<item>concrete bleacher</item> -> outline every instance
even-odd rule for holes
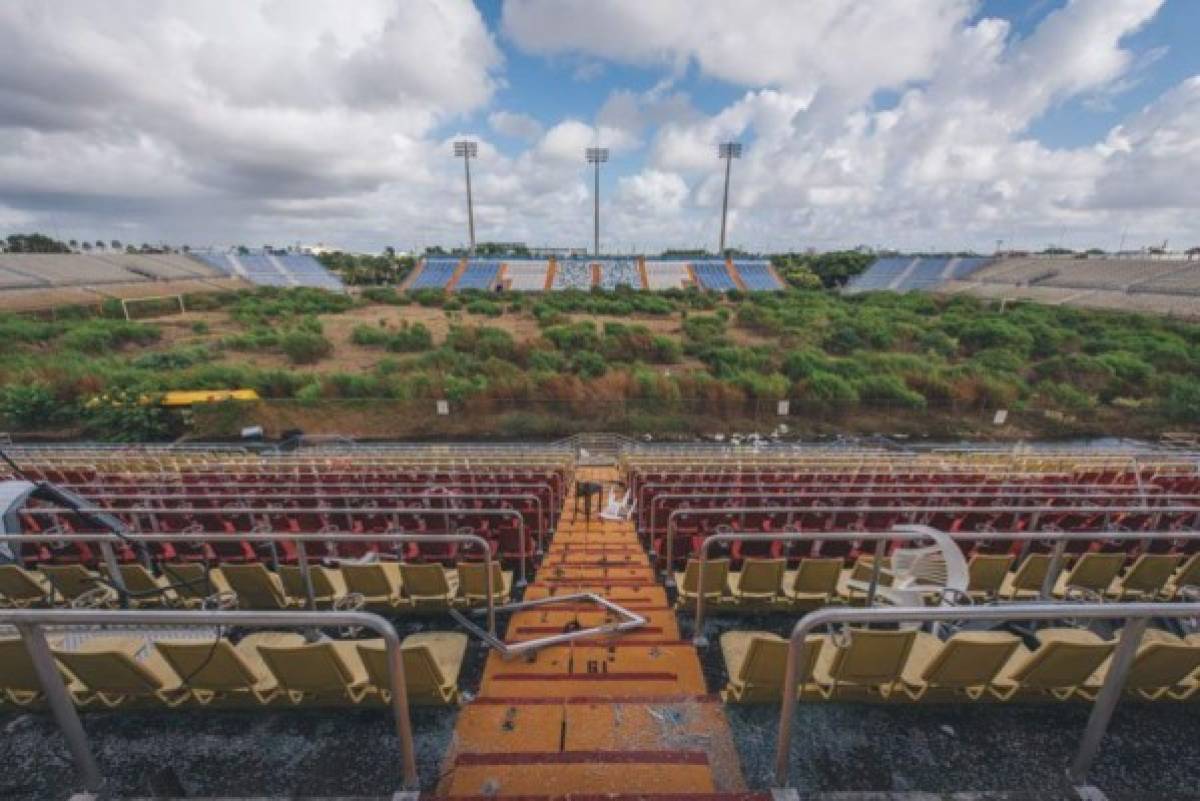
[[[460,260],[455,258],[447,258],[445,259],[427,259],[416,278],[409,286],[409,290],[424,289],[444,289],[449,282],[460,264]]]
[[[645,265],[649,289],[656,291],[683,288],[690,279],[686,262],[680,261],[656,261],[646,260]]]
[[[1173,268],[1170,272],[1131,286],[1128,291],[1132,293],[1162,293],[1196,295],[1200,295],[1200,261],[1190,262],[1185,263],[1175,262],[1171,264]]]
[[[494,288],[498,279],[501,263],[495,260],[471,260],[455,286],[455,290],[490,290]]]
[[[312,255],[293,253],[273,253],[266,251],[241,254],[233,252],[202,251],[190,254],[190,260],[193,264],[198,262],[221,271],[224,275],[235,276],[260,286],[288,287],[300,286],[323,289],[330,291],[344,291],[345,287],[341,280],[322,265]]]
[[[916,258],[909,256],[902,257],[887,257],[876,260],[867,270],[850,280],[843,291],[847,294],[854,294],[872,291],[880,291],[888,289],[893,281],[900,277],[902,273],[916,262]]]
[[[635,259],[618,259],[616,260],[605,260],[598,262],[600,280],[598,285],[603,289],[612,290],[619,286],[627,286],[637,289],[643,288],[641,276]]]
[[[270,254],[269,257],[283,273],[291,278],[295,285],[324,289],[331,291],[344,291],[345,287],[341,279],[327,269],[311,255],[287,253],[289,254]]]
[[[552,288],[556,290],[574,289],[579,290],[587,290],[591,288],[593,278],[591,263],[586,261],[559,261],[557,267]]]
[[[723,292],[739,289],[729,273],[725,261],[711,261],[697,261],[692,263],[693,271],[702,288],[712,291]]]
[[[539,292],[544,290],[549,266],[549,262],[545,260],[508,260],[504,265],[505,274],[509,280],[511,290],[526,292]]]
[[[783,288],[777,277],[770,268],[769,261],[735,261],[734,266],[740,276],[745,287],[749,291],[777,291]]]

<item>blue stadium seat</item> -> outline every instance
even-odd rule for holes
[[[783,288],[770,269],[768,261],[735,261],[734,265],[741,277],[743,283],[748,291],[777,291]]]
[[[442,289],[448,284],[459,264],[459,259],[428,259],[419,275],[410,286],[409,290],[424,289]]]
[[[693,270],[702,288],[719,292],[724,292],[737,289],[737,286],[728,272],[725,262],[721,261],[699,261],[693,263]]]

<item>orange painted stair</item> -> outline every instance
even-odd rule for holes
[[[565,513],[539,570],[523,597],[533,600],[591,591],[646,617],[646,626],[622,635],[592,637],[546,648],[505,661],[494,651],[488,655],[478,696],[459,713],[455,735],[444,763],[438,796],[450,799],[608,799],[761,801],[771,795],[746,794],[736,751],[719,697],[709,694],[693,644],[682,639],[675,615],[630,522],[571,519]],[[505,631],[506,642],[517,642],[599,625],[615,617],[587,602],[565,601],[513,613]],[[594,469],[578,477],[613,482],[615,470]]]

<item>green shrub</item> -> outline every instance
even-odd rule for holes
[[[855,388],[861,401],[866,404],[890,406],[897,406],[914,409],[923,408],[926,404],[925,398],[920,394],[912,390],[900,379],[893,375],[871,375],[855,381]]]
[[[364,299],[372,303],[397,306],[403,306],[408,305],[412,302],[410,298],[404,296],[398,293],[392,287],[370,287],[362,290],[361,294]]]
[[[591,351],[580,351],[571,358],[572,370],[585,378],[594,378],[603,375],[607,369],[607,363],[601,354]]]
[[[395,352],[422,352],[430,349],[433,344],[432,334],[422,323],[418,322],[409,325],[406,321],[399,330],[389,338],[386,345],[389,350]]]
[[[1200,423],[1200,380],[1190,377],[1173,377],[1168,382],[1163,400],[1161,405],[1164,416],[1173,422],[1195,425]]]
[[[62,344],[68,348],[93,355],[100,354],[133,344],[144,345],[154,342],[161,338],[161,331],[158,327],[140,323],[115,320],[94,319],[82,323],[68,330],[62,337]]]
[[[210,327],[206,321],[194,321],[190,327],[191,331],[195,334],[200,335],[208,334],[210,331]]]
[[[382,347],[387,345],[391,337],[387,330],[379,327],[361,324],[356,326],[352,329],[350,339],[353,344],[364,346],[377,346]]]
[[[858,403],[859,397],[857,391],[850,382],[838,375],[823,371],[817,370],[808,375],[800,388],[802,400],[838,407],[850,406]]]
[[[203,346],[194,346],[173,349],[169,351],[144,354],[130,361],[130,366],[137,369],[161,371],[176,370],[182,370],[212,360],[213,355],[209,349]]]
[[[1069,384],[1050,381],[1039,383],[1037,388],[1038,392],[1051,406],[1073,414],[1082,414],[1094,410],[1097,404],[1095,398]]]
[[[34,343],[47,341],[60,334],[61,326],[25,318],[10,314],[0,314],[0,341],[7,344],[16,343]]]
[[[502,306],[489,300],[481,299],[469,301],[465,308],[468,314],[488,316],[489,317],[500,317],[504,311]]]
[[[0,388],[0,418],[4,419],[7,426],[19,430],[27,430],[39,428],[51,427],[62,420],[66,409],[49,387],[39,384],[12,384]]]
[[[280,346],[287,358],[294,364],[312,364],[329,355],[333,351],[332,344],[323,335],[302,329],[294,329],[283,334],[280,338]]]

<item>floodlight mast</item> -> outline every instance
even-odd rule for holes
[[[469,246],[469,253],[474,256],[476,247],[475,236],[471,183],[469,164],[470,159],[477,157],[478,147],[476,142],[469,140],[454,141],[454,156],[463,158],[465,171],[468,218]]]
[[[594,255],[599,257],[599,176],[600,164],[608,160],[609,152],[608,148],[586,148],[585,155],[587,162],[594,165]]]
[[[719,246],[719,254],[724,256],[726,251],[726,228],[731,167],[731,163],[734,158],[740,158],[742,154],[742,144],[735,142],[720,143],[718,149],[719,157],[726,161],[725,175]]]

